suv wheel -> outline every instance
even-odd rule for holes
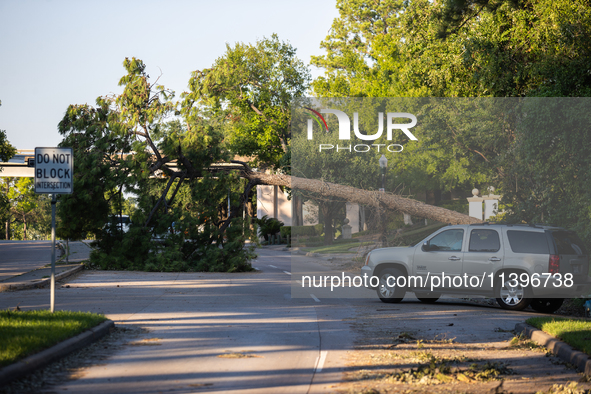
[[[434,303],[439,299],[441,295],[440,293],[430,292],[415,292],[415,296],[422,302],[425,303]]]
[[[560,298],[554,299],[536,299],[532,300],[530,306],[536,311],[542,313],[553,313],[556,311],[562,306],[564,299]]]
[[[387,268],[380,272],[379,276],[380,282],[378,287],[376,290],[378,296],[382,302],[389,303],[397,303],[401,301],[404,297],[407,289],[396,286],[393,280],[389,280],[393,286],[388,286],[388,278],[392,277],[396,278],[403,275],[399,269],[395,268]]]
[[[497,302],[501,308],[509,310],[523,310],[531,303],[531,299],[527,297],[528,287],[524,288],[517,280],[507,279],[502,284],[499,280],[495,285],[495,293]]]

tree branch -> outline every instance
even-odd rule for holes
[[[166,196],[176,177],[171,177],[162,195],[156,203],[144,225],[144,228],[147,227],[160,204],[166,197]]]

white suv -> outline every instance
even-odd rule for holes
[[[548,313],[554,312],[562,305],[563,299],[588,294],[591,288],[591,281],[588,275],[589,267],[588,254],[583,243],[575,233],[558,227],[534,225],[485,224],[444,226],[414,246],[376,249],[368,255],[361,274],[370,278],[368,287],[375,289],[382,302],[400,302],[408,291],[413,291],[419,300],[430,303],[436,301],[442,293],[495,297],[502,308],[520,311],[530,305],[537,311]]]

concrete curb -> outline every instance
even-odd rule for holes
[[[46,278],[41,280],[33,282],[24,283],[0,284],[0,292],[40,288],[50,284],[51,278]],[[57,281],[63,279],[76,273],[84,269],[84,264],[81,263],[79,266],[73,268],[55,275],[55,280]]]
[[[515,327],[516,333],[523,333],[537,343],[544,346],[561,359],[574,365],[587,376],[591,376],[591,357],[584,353],[574,349],[569,345],[546,333],[526,323],[518,323]]]
[[[66,340],[50,348],[28,357],[22,360],[1,369],[0,370],[0,387],[13,380],[17,379],[47,365],[53,361],[94,342],[106,335],[114,326],[114,321],[107,320],[102,323],[76,336]]]

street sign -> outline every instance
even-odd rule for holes
[[[38,148],[35,148],[35,193],[42,194],[71,194],[73,191],[73,155],[72,148]]]
[[[34,167],[35,165],[35,193],[42,194],[52,194],[51,207],[52,205],[51,234],[52,247],[51,262],[50,301],[50,310],[53,314],[55,305],[55,234],[56,226],[55,221],[57,197],[58,194],[71,194],[73,191],[73,153],[72,148],[38,148],[35,149]]]

